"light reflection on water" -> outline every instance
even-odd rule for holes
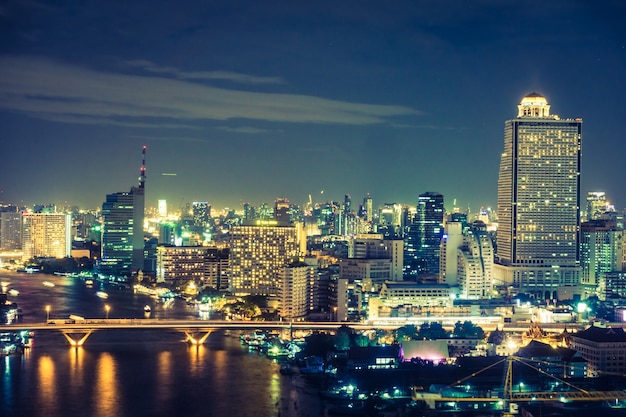
[[[279,366],[265,357],[250,353],[240,345],[238,338],[225,336],[222,332],[211,333],[204,345],[194,346],[182,343],[186,335],[173,331],[102,331],[92,333],[83,347],[71,348],[60,332],[46,332],[35,335],[32,348],[21,354],[0,359],[0,417],[63,417],[68,416],[121,417],[221,416],[275,417],[318,416],[323,414],[317,390],[299,377],[279,375]],[[23,311],[25,322],[42,322],[45,318],[45,305],[51,304],[51,317],[68,317],[71,313],[90,318],[104,315],[103,302],[94,294],[99,288],[87,288],[82,282],[63,277],[29,275],[9,277],[11,287],[20,290],[20,295],[14,299]],[[142,318],[146,298],[128,292],[108,288],[111,317]],[[197,318],[199,314],[184,303],[178,302],[165,312],[158,304],[152,310],[152,317]],[[41,285],[45,279],[57,285],[51,288]],[[0,272],[0,281],[8,279]]]

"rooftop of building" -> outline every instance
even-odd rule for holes
[[[588,340],[594,342],[626,342],[626,333],[622,328],[610,327],[605,328],[601,327],[597,327],[592,324],[590,327],[582,331],[576,333],[571,336],[575,338]]]

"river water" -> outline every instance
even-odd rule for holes
[[[54,417],[77,416],[115,417],[168,416],[241,416],[256,417],[323,416],[324,412],[315,382],[298,375],[285,376],[279,373],[280,365],[265,357],[251,352],[241,345],[236,334],[230,336],[221,332],[211,334],[204,345],[196,347],[183,343],[184,334],[172,331],[99,331],[90,336],[83,347],[71,348],[61,332],[49,331],[36,333],[31,347],[22,354],[0,357],[0,417]],[[151,318],[193,319],[200,314],[181,300],[168,307],[154,303],[150,297],[133,293],[129,290],[98,286],[88,287],[80,279],[34,274],[0,272],[0,281],[10,282],[8,287],[19,291],[19,295],[8,298],[19,305],[25,323],[43,322],[49,313],[50,319],[66,319],[72,314],[90,318],[104,318],[107,313],[104,305],[109,305],[108,318],[144,318],[143,306],[151,304]],[[109,295],[107,299],[98,298],[96,291],[104,291]],[[44,281],[51,281],[55,286],[44,285]]]

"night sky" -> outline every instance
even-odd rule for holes
[[[272,204],[276,197],[287,197],[293,202],[340,200],[349,193],[357,205],[370,192],[376,207],[386,202],[416,205],[418,194],[430,191],[443,193],[449,210],[454,199],[461,208],[495,207],[504,121],[516,116],[520,98],[533,91],[545,95],[555,115],[583,118],[582,201],[588,191],[605,191],[618,208],[626,207],[626,132],[626,2],[616,1],[357,1],[124,1],[50,2],[34,0],[0,1],[0,202],[28,205],[46,203],[99,208],[107,193],[127,191],[138,182],[142,145],[147,145],[146,207],[155,206],[158,199],[167,199],[171,210],[194,201],[207,201],[217,208],[240,208],[243,202]]]

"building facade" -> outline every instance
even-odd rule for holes
[[[559,288],[564,286],[577,287],[580,279],[579,253],[580,199],[580,174],[582,119],[562,119],[550,113],[550,106],[542,95],[532,93],[521,100],[516,118],[505,122],[504,149],[501,160],[498,184],[498,217],[496,278],[537,298],[556,298]]]
[[[23,258],[27,260],[37,257],[47,257],[62,258],[70,256],[71,252],[71,215],[60,213],[25,213],[22,213],[22,242]]]
[[[230,244],[230,287],[236,295],[270,295],[274,296],[278,295],[279,283],[278,274],[279,270],[303,255],[306,249],[306,243],[302,224],[284,225],[274,220],[258,220],[248,225],[234,226],[231,231]]]
[[[143,231],[145,198],[145,153],[146,149],[144,145],[143,150],[144,161],[142,165],[139,180],[139,186],[131,188],[130,192],[120,192],[107,195],[102,207],[103,224],[102,229],[101,258],[100,271],[105,274],[130,277],[132,273],[144,268],[144,235]]]

